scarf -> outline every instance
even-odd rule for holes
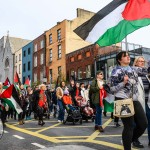
[[[100,93],[100,106],[103,107],[103,100],[106,96],[106,91],[104,89],[105,88],[100,89],[99,93],[100,91],[99,95]]]

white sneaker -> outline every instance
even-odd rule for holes
[[[58,120],[59,123],[61,123],[61,120]]]

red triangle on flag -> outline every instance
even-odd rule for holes
[[[26,85],[30,85],[30,81],[28,77],[27,77],[24,84]]]
[[[0,96],[0,98],[10,98],[12,95],[12,93],[14,85],[13,84],[7,88]]]
[[[18,83],[19,82],[17,72],[16,73],[14,77],[14,83]]]
[[[5,86],[10,86],[11,84],[8,78],[8,76],[3,84]]]

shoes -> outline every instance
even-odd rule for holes
[[[99,129],[97,124],[96,126],[95,124],[95,130],[98,130]]]
[[[57,121],[60,123],[63,121],[59,120]]]
[[[148,144],[148,147],[150,147],[150,141]]]
[[[23,125],[23,123],[21,119],[19,122],[19,125]]]
[[[102,126],[99,126],[98,128],[99,132],[104,132],[104,130]]]
[[[42,126],[46,123],[44,122],[42,122],[41,125]]]
[[[111,113],[111,119],[114,119],[113,113]]]
[[[107,117],[106,112],[103,112],[103,114],[106,118]]]
[[[136,148],[144,148],[144,146],[140,143],[138,139],[136,141],[135,139],[132,143],[132,146]]]
[[[115,122],[114,125],[116,128],[121,126],[119,123]]]

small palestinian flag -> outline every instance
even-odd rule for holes
[[[4,103],[5,103],[11,108],[15,109],[19,115],[22,111],[22,110],[20,106],[20,101],[18,95],[18,93],[17,93],[15,88],[13,84],[11,85],[4,91],[3,92],[0,96],[0,97]]]
[[[18,74],[17,71],[14,77],[14,83],[17,84],[21,85],[21,82]]]
[[[8,78],[8,76],[3,84],[3,89],[7,89],[11,84]]]
[[[74,30],[75,33],[84,40],[88,41],[89,42],[97,44],[102,47],[105,46],[109,46],[120,42],[129,34],[135,31],[136,30],[149,25],[150,23],[150,1],[148,0],[114,0],[106,6],[97,13],[89,20]]]

